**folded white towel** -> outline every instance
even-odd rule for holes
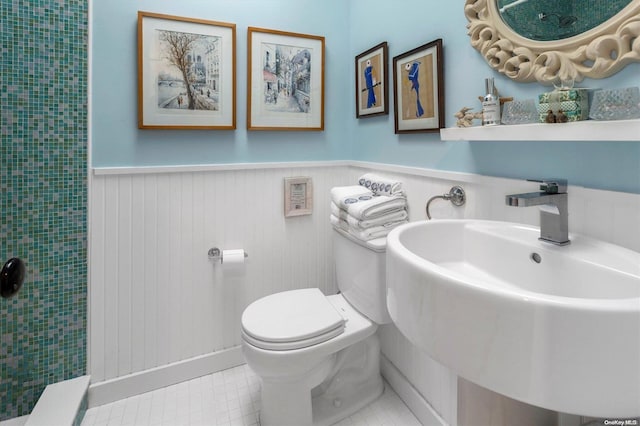
[[[388,178],[372,173],[367,173],[359,178],[359,185],[363,186],[372,191],[376,195],[387,195],[391,196],[396,195],[400,195],[404,193],[402,186],[402,182],[400,181]]]
[[[347,221],[339,218],[331,213],[330,218],[330,222],[333,227],[341,229],[345,231],[349,232],[350,227]]]
[[[389,232],[394,228],[392,227],[375,227],[362,230],[357,230],[350,227],[348,230],[349,234],[363,241],[367,241],[378,238],[386,237]]]
[[[336,187],[331,189],[331,197],[333,202],[341,209],[348,210],[349,205],[373,198],[373,192],[363,186],[357,185]]]
[[[359,220],[350,215],[346,215],[346,220],[350,227],[361,230],[378,226],[388,227],[390,226],[394,227],[401,223],[407,222],[408,216],[407,210],[403,209],[401,210],[395,211],[376,218],[364,220]]]
[[[391,211],[388,213],[371,219],[361,220],[349,215],[348,211],[339,208],[335,203],[331,202],[331,214],[337,218],[346,221],[351,226],[355,228],[362,229],[368,228],[374,226],[382,226],[386,224],[404,220],[408,218],[408,213],[404,207],[400,209]]]
[[[359,220],[367,220],[375,218],[401,210],[406,209],[407,205],[406,200],[403,196],[393,196],[395,197],[381,195],[349,204],[347,210],[350,215]]]
[[[340,219],[347,220],[349,215],[347,211],[340,208],[332,201],[330,204],[331,204],[331,214],[334,215]]]

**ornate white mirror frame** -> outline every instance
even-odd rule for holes
[[[570,38],[553,41],[534,41],[519,35],[505,24],[500,15],[496,0],[465,0],[465,15],[469,22],[467,26],[472,46],[479,51],[491,67],[516,81],[525,82],[537,81],[546,84],[563,81],[581,81],[584,77],[593,78],[605,78],[617,72],[630,63],[640,61],[640,0],[634,0],[621,11],[604,23],[588,31]]]

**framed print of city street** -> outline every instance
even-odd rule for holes
[[[165,15],[139,11],[138,16],[138,127],[142,129],[236,129],[236,105],[235,48],[236,28],[234,24]]]
[[[355,60],[356,80],[356,118],[362,118],[388,114],[388,49],[387,42],[384,42],[358,55]]]
[[[252,130],[285,130],[320,131],[324,129],[324,37],[248,27],[248,77],[247,100],[247,129]]]
[[[438,39],[434,41],[397,56],[393,58],[394,101],[395,117],[395,133],[430,132],[439,132],[444,126],[444,84],[442,40]]]

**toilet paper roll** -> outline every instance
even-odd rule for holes
[[[244,264],[245,260],[245,253],[243,249],[235,249],[231,250],[222,250],[222,261],[223,265],[229,265]]]
[[[229,283],[236,284],[241,284],[235,281],[244,277],[245,271],[245,261],[246,259],[244,249],[234,249],[232,250],[222,250],[222,271],[224,279]]]

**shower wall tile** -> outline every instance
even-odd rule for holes
[[[0,97],[1,110],[0,147],[0,263],[11,257],[19,257],[26,262],[27,274],[22,290],[11,299],[0,299],[0,420],[28,414],[46,385],[85,374],[86,364],[86,257],[87,67],[87,2],[74,0],[64,2],[49,0],[1,0],[0,7],[1,68]]]

